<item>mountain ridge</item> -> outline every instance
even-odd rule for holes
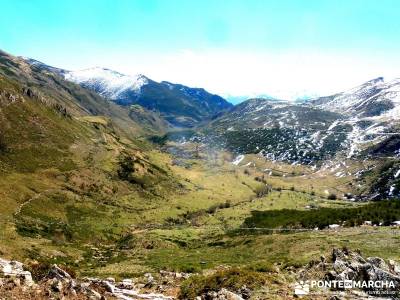
[[[340,93],[329,96],[322,97],[314,99],[308,102],[310,104],[321,108],[346,114],[350,116],[366,117],[391,116],[397,118],[400,116],[400,78],[394,79],[388,82],[382,77],[377,77],[362,84]]]
[[[136,104],[140,105],[146,109],[157,113],[173,126],[180,127],[192,127],[199,123],[211,118],[217,114],[232,107],[233,105],[220,96],[208,92],[202,88],[192,88],[181,84],[177,84],[166,81],[157,82],[141,74],[130,76],[107,68],[97,67],[76,71],[70,71],[49,66],[36,60],[24,58],[27,62],[41,69],[58,74],[68,81],[76,83],[87,89],[94,91],[103,97],[122,106],[128,106]]]

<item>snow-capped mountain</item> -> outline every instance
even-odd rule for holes
[[[97,67],[95,68],[78,71],[66,72],[64,75],[65,79],[76,83],[86,88],[93,90],[102,96],[119,104],[124,106],[128,106],[134,104],[138,104],[150,110],[160,113],[162,117],[175,126],[184,127],[191,127],[200,122],[206,120],[219,113],[233,106],[220,96],[211,94],[201,88],[193,88],[178,84],[171,83],[166,81],[158,82],[150,79],[143,75],[128,76],[112,70]]]
[[[202,140],[213,147],[223,148],[237,154],[258,153],[272,160],[311,164],[335,154],[346,147],[346,135],[328,130],[338,122],[345,119],[344,115],[309,106],[297,104],[288,101],[257,98],[248,100],[240,104],[211,122],[204,128]]]
[[[104,97],[113,100],[117,100],[123,98],[127,91],[139,94],[142,86],[148,84],[149,80],[143,75],[139,74],[132,76],[125,75],[109,69],[98,67],[92,68],[76,71],[69,71],[64,74],[65,79],[76,83],[95,91]]]
[[[396,134],[400,127],[400,79],[386,82],[381,78],[376,78],[350,90],[326,97],[322,97],[303,103],[296,103],[288,101],[267,99],[250,99],[236,106],[208,124],[206,130],[207,136],[204,140],[210,144],[227,149],[237,154],[254,153],[260,153],[269,159],[285,161],[296,163],[314,163],[319,160],[324,160],[339,155],[346,158],[353,158],[369,156],[400,156],[400,134]]]
[[[310,102],[311,104],[324,109],[339,112],[354,117],[377,117],[400,118],[400,79],[396,79],[388,82],[385,81],[383,77],[378,77],[352,89],[332,96],[318,98]]]
[[[334,122],[343,118],[341,114],[320,109],[309,106],[300,105],[289,101],[259,98],[250,99],[238,105],[214,121],[210,123],[210,126],[224,130],[226,129],[232,131],[245,128],[249,129],[260,128],[276,128],[276,127],[306,129],[310,130],[322,128],[327,129]]]
[[[191,127],[199,123],[210,119],[214,116],[231,108],[233,105],[220,96],[212,94],[201,88],[192,88],[180,84],[176,84],[165,81],[157,82],[141,74],[133,75],[126,75],[109,69],[97,67],[76,71],[70,71],[49,66],[39,61],[28,58],[22,58],[33,67],[39,70],[57,75],[68,81],[78,84],[83,87],[97,93],[108,100],[112,101],[122,106],[128,107],[132,105],[137,104],[157,114],[174,126],[183,127]]]
[[[352,89],[330,96],[318,98],[310,101],[310,105],[323,109],[343,114],[346,118],[343,120],[339,120],[330,127],[332,131],[342,128],[349,128],[348,139],[349,148],[347,153],[349,157],[361,152],[372,145],[377,148],[373,150],[373,153],[389,153],[394,154],[398,153],[400,149],[395,149],[394,145],[399,144],[398,140],[400,136],[395,133],[398,132],[400,124],[400,80],[398,79],[386,82],[383,77],[378,77]],[[390,143],[386,142],[391,139]]]

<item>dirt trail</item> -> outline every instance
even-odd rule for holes
[[[45,193],[51,191],[51,189],[49,189],[42,192],[38,193],[26,201],[19,205],[19,206],[16,211],[13,215],[14,215],[14,217],[21,213],[23,207],[29,204],[33,201],[37,199]]]

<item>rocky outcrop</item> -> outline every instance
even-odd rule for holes
[[[150,292],[148,293],[142,293],[138,290],[146,285],[144,284],[138,284],[134,283],[132,279],[124,279],[119,282],[115,282],[114,278],[108,278],[104,280],[96,278],[84,278],[85,281],[90,284],[90,286],[105,290],[108,293],[118,299],[131,300],[138,299],[161,300],[172,300],[173,297],[162,295],[164,294]]]
[[[135,282],[131,279],[124,279],[117,283],[114,278],[101,279],[93,278],[76,279],[63,269],[56,265],[52,265],[47,274],[43,279],[36,283],[34,283],[30,272],[25,270],[22,263],[15,261],[11,261],[0,259],[0,295],[4,296],[7,300],[9,296],[13,299],[86,299],[94,300],[109,299],[117,299],[132,300],[137,299],[160,300],[172,300],[173,297],[154,292],[150,288],[158,288],[161,286],[156,284],[154,277],[149,273],[145,274],[144,281],[140,283]],[[141,288],[148,287],[147,292],[141,292]],[[183,275],[175,276],[176,277],[183,278]],[[168,271],[168,276],[171,276]]]
[[[333,271],[331,271],[327,274],[327,278],[330,278],[338,280],[370,281],[390,281],[394,283],[398,290],[400,290],[400,273],[396,272],[399,270],[399,266],[393,261],[387,263],[382,258],[376,257],[371,257],[364,259],[359,252],[353,252],[346,249],[334,249],[332,253],[333,265]]]
[[[30,287],[34,285],[34,284],[31,273],[30,272],[23,269],[23,264],[17,261],[11,261],[5,260],[0,258],[0,278],[10,279],[18,281],[18,284],[21,285]]]
[[[398,297],[400,294],[400,265],[392,260],[387,261],[378,257],[372,257],[364,258],[359,251],[351,251],[346,248],[340,249],[334,249],[330,258],[321,257],[320,261],[312,261],[300,274],[300,279],[304,281],[307,280],[318,280],[328,282],[347,282],[353,285],[350,289],[342,286],[337,286],[333,285],[329,290],[343,291],[347,293],[358,294],[363,294],[366,299],[371,296],[382,296],[390,298],[394,296]],[[381,287],[381,283],[386,283]]]

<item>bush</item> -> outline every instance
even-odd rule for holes
[[[327,199],[332,200],[336,200],[337,199],[337,195],[333,193],[332,193],[328,195]]]
[[[179,299],[194,299],[198,296],[213,291],[218,291],[222,288],[225,288],[231,291],[236,291],[245,285],[250,288],[255,288],[264,284],[265,280],[262,274],[249,270],[235,268],[225,270],[220,270],[208,276],[198,275],[193,276],[183,282],[179,296]]]
[[[209,214],[212,214],[216,212],[216,211],[219,206],[217,205],[213,205],[210,207],[205,211]]]
[[[6,152],[7,148],[7,147],[6,143],[5,138],[2,132],[0,130],[0,154]]]
[[[256,181],[266,184],[267,183],[264,177],[264,174],[263,176],[259,177],[261,176],[257,176],[253,179]]]
[[[268,194],[271,190],[271,188],[269,186],[265,185],[261,185],[257,187],[256,187],[255,191],[254,191],[256,195],[257,198],[261,198],[267,195],[268,195]]]
[[[39,281],[45,278],[49,271],[52,265],[46,262],[34,262],[27,265],[26,264],[26,269],[31,272],[32,277],[35,281]]]

